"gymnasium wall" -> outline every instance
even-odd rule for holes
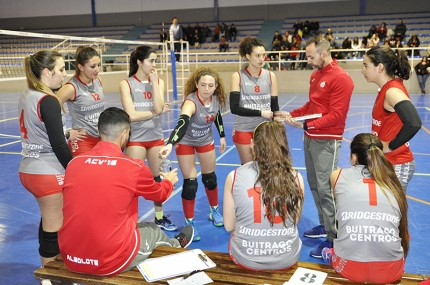
[[[232,22],[236,20],[255,19],[275,20],[289,18],[303,18],[344,15],[359,15],[361,11],[365,14],[381,14],[430,11],[430,0],[350,0],[346,1],[330,0],[218,0],[219,6],[217,12],[219,21]],[[199,22],[214,21],[215,12],[213,6],[214,0],[182,0],[178,1],[172,0],[95,0],[95,5],[97,26],[120,25],[146,25],[163,22],[170,23],[172,17],[176,16],[181,22]],[[71,1],[43,0],[34,1],[30,0],[0,0],[0,29],[16,30],[25,29],[34,29],[64,27],[82,27],[92,26],[91,0],[75,0]]]

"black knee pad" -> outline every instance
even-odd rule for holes
[[[158,182],[162,182],[161,176],[160,175],[158,176],[154,176],[154,181]]]
[[[50,258],[54,257],[60,253],[59,249],[58,240],[58,233],[56,232],[47,232],[43,231],[41,225],[39,228],[39,252],[40,256],[46,258]]]
[[[181,196],[183,199],[190,200],[194,200],[196,196],[196,194],[198,187],[198,183],[196,178],[193,178],[189,179],[184,179],[183,187]]]
[[[215,173],[213,171],[212,173],[206,174],[202,174],[202,181],[206,189],[207,188],[209,190],[214,190],[217,186],[217,178]]]

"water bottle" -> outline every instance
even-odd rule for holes
[[[172,169],[172,163],[169,159],[165,158],[164,157],[161,161],[159,169],[161,172],[166,173],[170,172]]]

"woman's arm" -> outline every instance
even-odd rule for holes
[[[127,81],[128,80],[122,80],[120,83],[120,95],[123,108],[130,117],[131,122],[132,121],[139,121],[151,119],[151,118],[156,116],[156,113],[153,111],[136,111],[134,105],[131,94],[130,87]]]
[[[71,84],[65,84],[64,86],[60,88],[58,92],[56,94],[57,97],[60,102],[61,106],[62,105],[67,101],[76,99],[75,98],[75,89],[73,85]]]
[[[233,181],[232,176],[234,176],[235,171],[231,171],[228,175],[225,182],[224,191],[223,206],[223,210],[224,226],[227,231],[230,232],[235,230],[235,224],[236,220],[235,209],[234,201],[232,193],[232,185]]]

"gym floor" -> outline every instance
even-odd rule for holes
[[[2,93],[0,103],[0,284],[40,284],[33,276],[33,271],[41,266],[38,251],[37,231],[40,219],[40,212],[35,199],[21,184],[18,175],[21,150],[17,109],[19,93]],[[430,275],[430,244],[427,239],[430,234],[430,191],[428,191],[430,182],[430,152],[428,147],[430,131],[430,96],[411,94],[411,99],[417,108],[424,126],[411,141],[411,147],[416,159],[416,171],[407,190],[409,206],[409,227],[411,239],[410,253],[406,261],[405,272]],[[198,177],[199,187],[197,194],[195,220],[197,228],[201,236],[201,241],[192,243],[191,248],[227,252],[229,233],[222,227],[216,228],[208,219],[209,209],[207,200],[200,176]],[[371,112],[375,95],[353,94],[342,145],[339,167],[349,167],[349,143],[356,134],[370,131],[371,121]],[[227,111],[223,117],[227,137],[227,148],[223,154],[218,153],[219,137],[214,128],[215,143],[217,147],[217,166],[216,173],[218,178],[220,205],[222,211],[222,197],[224,181],[228,173],[240,165],[239,158],[231,137],[234,115]],[[303,231],[318,225],[317,212],[306,181],[305,182],[305,202],[300,222],[298,227],[303,244],[300,261],[322,262],[309,256],[309,251],[322,241],[315,239],[309,239],[302,236]],[[306,172],[302,147],[303,131],[287,126],[287,134],[292,154],[293,164],[301,173],[306,180]],[[179,231],[184,224],[180,194],[182,177],[180,173],[179,181],[171,197],[164,205],[164,212],[170,215],[170,219],[179,226]],[[281,94],[279,98],[280,108],[288,111],[303,105],[308,99],[307,94]],[[162,120],[165,127],[165,137],[169,136],[176,123],[180,110],[178,104],[171,104],[171,112],[162,115]],[[154,215],[152,202],[139,199],[139,221],[153,221]],[[106,107],[114,106],[121,107],[119,94],[106,93],[107,103]],[[174,167],[178,167],[174,151],[170,156]],[[70,121],[68,117],[66,126],[70,127]],[[167,232],[170,237],[177,232]]]

